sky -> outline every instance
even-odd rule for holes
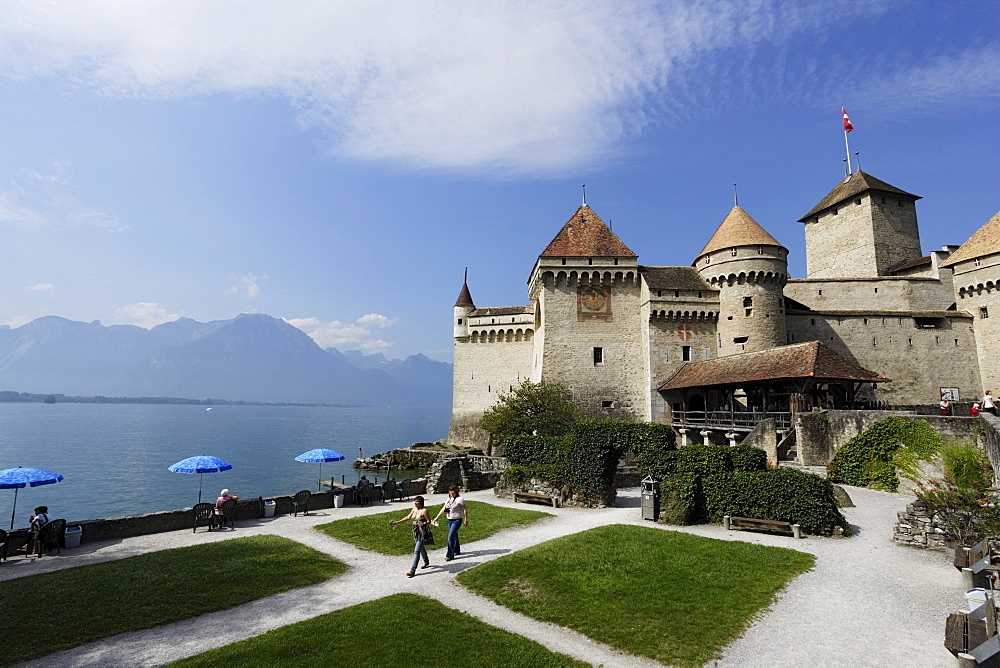
[[[528,304],[526,280],[538,255],[580,204],[583,183],[589,204],[646,265],[690,265],[732,206],[734,182],[743,208],[790,250],[790,275],[806,274],[801,217],[844,177],[843,105],[855,129],[848,136],[865,172],[924,198],[917,203],[923,251],[963,242],[1000,209],[1000,47],[998,2],[756,0],[668,2],[473,2],[88,1],[0,0],[0,325],[17,327],[43,315],[151,327],[183,316],[206,322],[254,312],[285,318],[323,345],[401,358],[418,353],[449,362],[452,350],[452,311],[467,266],[471,294],[479,307]]]

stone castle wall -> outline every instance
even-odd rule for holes
[[[861,311],[948,310],[955,299],[950,281],[918,276],[901,277],[804,279],[790,279],[784,287],[784,295],[816,311]],[[943,271],[942,275],[949,277],[949,272]]]
[[[488,442],[488,435],[477,426],[482,414],[496,403],[501,393],[510,391],[530,375],[534,343],[532,338],[508,341],[506,335],[490,344],[488,335],[472,341],[472,337],[465,341],[456,341],[454,353],[453,407],[448,441],[485,447]]]
[[[542,381],[560,383],[569,388],[575,401],[590,414],[647,419],[648,389],[647,363],[648,355],[645,325],[639,317],[641,292],[636,273],[632,272],[632,279],[608,281],[601,275],[593,282],[585,275],[546,279],[541,291],[545,294],[539,301],[544,329],[544,349],[540,351]],[[611,312],[608,321],[580,318],[578,311],[577,287],[592,285],[611,288]],[[601,348],[602,361],[595,363],[595,348]]]
[[[875,313],[833,316],[829,314],[810,313],[806,314],[790,314],[787,319],[789,343],[817,340],[861,366],[890,378],[892,382],[880,384],[872,394],[875,399],[893,404],[936,404],[940,398],[940,387],[959,388],[961,401],[972,400],[980,396],[982,385],[976,360],[976,339],[971,327],[971,320],[962,313],[936,320],[940,328],[919,328],[911,315],[899,313],[882,315]]]
[[[1000,394],[1000,345],[996,345],[1000,338],[1000,256],[992,255],[981,259],[978,267],[973,260],[958,263],[954,268],[954,279],[957,307],[973,315],[973,326],[978,343],[978,358],[979,366],[982,371],[982,390],[988,389],[993,391],[994,396]]]

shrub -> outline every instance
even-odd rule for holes
[[[828,478],[831,482],[859,486],[866,486],[895,492],[899,484],[897,469],[901,467],[911,475],[917,462],[933,457],[944,441],[927,422],[891,416],[874,424],[866,431],[853,438],[838,450],[833,460],[828,467]]]
[[[744,445],[738,445],[729,449],[734,471],[748,472],[767,470],[767,455],[764,450],[750,446]]]
[[[967,442],[948,442],[941,446],[940,453],[944,472],[953,477],[960,480],[977,480],[991,482],[994,477],[993,469],[987,456],[982,450],[973,443]]]
[[[561,457],[560,442],[560,437],[544,436],[509,436],[504,439],[504,455],[511,466],[519,466],[551,465],[559,461]]]
[[[726,515],[785,521],[800,524],[805,531],[818,535],[830,535],[837,526],[841,526],[847,536],[850,532],[848,523],[838,510],[832,484],[816,475],[791,469],[716,474],[702,478],[701,487],[707,516],[710,520],[719,521]]]
[[[683,525],[693,524],[703,520],[703,513],[700,509],[700,488],[698,475],[688,473],[681,473],[664,480],[661,485],[661,509],[660,520],[668,524]]]
[[[643,477],[650,476],[657,480],[662,480],[665,476],[666,467],[671,453],[676,450],[676,435],[674,431],[669,425],[653,423],[633,423],[626,429],[622,430],[627,442],[623,444],[623,449],[634,453],[638,473]]]
[[[578,423],[573,427],[572,436],[563,446],[564,456],[563,463],[564,483],[574,491],[589,495],[606,495],[613,490],[614,476],[623,451],[624,435],[629,431],[623,428],[627,423],[612,420]]]
[[[674,462],[673,473],[691,473],[700,476],[704,476],[733,471],[733,465],[730,453],[733,448],[729,446],[711,445],[690,445],[676,451],[673,456]]]
[[[957,541],[963,545],[973,545],[984,537],[997,535],[1000,531],[1000,508],[995,497],[989,490],[989,485],[981,478],[974,479],[957,477],[947,474],[944,480],[933,480],[920,485],[915,491],[917,497],[938,522],[944,526],[947,537]]]

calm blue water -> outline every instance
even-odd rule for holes
[[[448,413],[416,409],[246,406],[216,406],[211,411],[192,405],[22,404],[0,403],[0,469],[22,466],[56,471],[66,478],[60,483],[18,490],[15,526],[26,526],[33,507],[45,504],[53,515],[71,521],[136,514],[187,507],[198,501],[199,475],[171,473],[167,467],[186,457],[205,454],[220,457],[234,466],[233,470],[203,475],[203,500],[214,501],[223,486],[243,498],[291,494],[301,489],[315,489],[320,472],[320,464],[295,462],[294,457],[316,447],[330,448],[346,456],[345,461],[322,464],[323,479],[344,475],[349,484],[357,480],[357,472],[350,466],[355,458],[448,436]],[[8,528],[15,491],[0,490],[0,528]]]

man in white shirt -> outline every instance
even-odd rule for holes
[[[443,513],[447,512],[447,517],[449,524],[447,543],[446,561],[451,561],[461,553],[458,532],[461,525],[468,526],[468,516],[465,502],[459,494],[459,486],[451,485],[448,491],[448,498],[438,515],[434,519],[435,523]]]

